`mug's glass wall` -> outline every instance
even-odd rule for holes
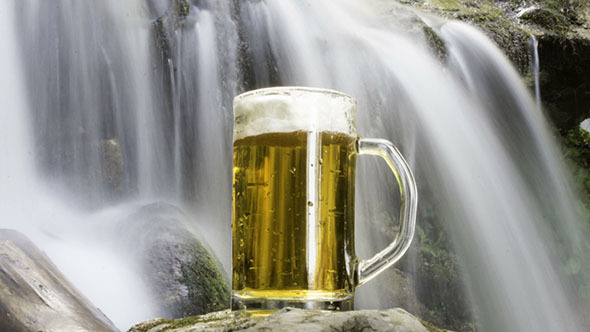
[[[271,309],[286,305],[327,309],[351,309],[356,263],[354,253],[354,193],[356,156],[355,101],[351,97],[331,90],[299,88],[268,88],[241,95],[234,100],[233,189],[233,220],[232,305],[234,309]]]
[[[382,139],[358,138],[355,127],[356,103],[352,97],[330,90],[294,87],[259,89],[234,98],[233,191],[233,227],[232,308],[262,314],[287,306],[319,309],[352,310],[354,288],[365,283],[401,258],[409,247],[414,233],[417,199],[416,185],[410,169],[400,153],[391,142]],[[370,259],[360,260],[354,254],[354,205],[356,156],[364,154],[380,156],[392,170],[399,185],[401,203],[398,233],[391,244]]]

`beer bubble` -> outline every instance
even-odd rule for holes
[[[308,201],[308,206],[312,207],[313,206],[313,202],[312,201]]]

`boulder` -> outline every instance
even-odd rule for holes
[[[141,323],[132,327],[128,332],[187,332],[191,331],[210,332],[249,331],[254,332],[271,331],[275,332],[288,331],[302,331],[311,332],[330,331],[415,332],[442,331],[432,327],[427,328],[414,316],[399,308],[383,310],[365,310],[342,312],[332,312],[322,311],[285,308],[269,316],[255,316],[247,317],[240,313],[227,310],[196,317],[188,317],[183,319],[169,321],[161,319]]]
[[[112,322],[71,284],[44,253],[22,234],[12,230],[0,229],[0,331],[21,332],[52,332],[89,331],[104,332],[119,331]]]
[[[161,315],[168,318],[176,318],[191,315],[196,315],[224,309],[229,307],[229,288],[216,259],[187,227],[189,223],[188,217],[178,207],[165,203],[155,203],[141,207],[138,211],[118,224],[119,241],[124,251],[130,253],[134,262],[142,272],[145,282],[152,291],[153,302],[157,304]]]

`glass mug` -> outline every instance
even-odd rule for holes
[[[394,263],[407,251],[413,237],[417,204],[417,190],[413,176],[406,162],[396,148],[388,140],[359,138],[356,132],[356,101],[348,95],[332,90],[301,87],[274,87],[247,92],[234,98],[233,187],[232,310],[243,310],[255,314],[267,314],[286,306],[312,309],[335,310],[352,310],[355,287],[363,284]],[[355,164],[357,155],[364,154],[381,156],[394,173],[401,193],[400,231],[390,245],[370,259],[362,260],[356,257],[354,245]]]

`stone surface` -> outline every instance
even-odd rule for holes
[[[102,163],[102,169],[101,167],[103,181],[110,187],[115,190],[120,189],[124,175],[123,173],[124,169],[123,157],[120,144],[118,140],[114,138],[102,140],[100,144]]]
[[[71,332],[75,331],[104,332],[118,331],[112,322],[96,307],[75,288],[58,270],[48,257],[23,235],[15,231],[2,229],[0,233],[0,331],[13,332]]]
[[[418,332],[441,331],[432,327],[428,329],[415,317],[403,310],[398,308],[385,310],[364,310],[344,312],[331,312],[285,308],[271,315],[264,317],[245,317],[238,313],[228,310],[195,317],[190,317],[175,321],[155,320],[139,324],[131,328],[129,332],[225,332],[233,331],[264,332],[298,331],[315,332],[325,331],[368,332]]]
[[[130,253],[143,274],[145,282],[152,290],[152,297],[159,306],[161,315],[167,318],[176,318],[191,315],[197,315],[224,309],[229,307],[229,287],[223,276],[216,260],[190,230],[186,227],[190,222],[184,213],[177,207],[164,203],[154,203],[143,207],[120,223],[118,241],[123,246],[122,250]]]

